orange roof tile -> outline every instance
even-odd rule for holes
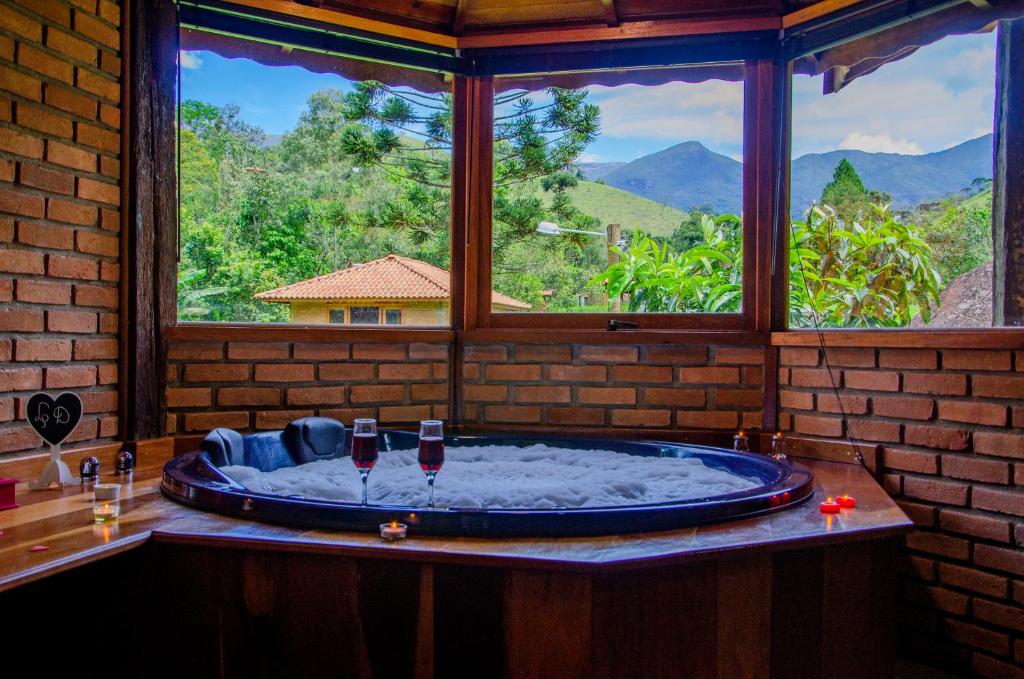
[[[392,254],[383,258],[359,264],[328,274],[256,294],[255,298],[268,302],[308,301],[312,300],[339,301],[348,299],[411,300],[448,300],[450,296],[450,277],[449,272],[422,261]],[[492,290],[492,304],[522,310],[531,309],[530,305]]]

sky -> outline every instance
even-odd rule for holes
[[[839,149],[918,154],[941,150],[993,131],[995,34],[964,36],[951,36],[850,84],[838,93],[822,96],[822,77],[795,76],[793,86],[793,157]],[[712,150],[739,160],[742,147],[742,83],[710,81],[700,84],[672,83],[655,87],[632,86],[592,87],[589,99],[602,109],[602,134],[580,159],[587,162],[629,161],[684,141],[699,141]],[[245,59],[226,59],[207,51],[182,53],[182,97],[219,105],[236,104],[243,120],[277,136],[294,127],[309,95],[322,88],[350,89],[350,83],[337,75],[312,73],[298,67],[267,67]]]

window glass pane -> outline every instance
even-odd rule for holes
[[[329,322],[333,324],[345,324],[345,313],[344,309],[331,309],[329,312]]]
[[[949,37],[846,83],[838,92],[822,95],[823,89],[834,88],[834,78],[795,76],[793,83],[792,210],[790,292],[790,327],[972,327],[992,325],[992,239],[991,235],[995,32]]]
[[[742,67],[728,65],[703,67],[497,79],[494,105],[493,312],[539,312],[738,313],[742,307],[742,204],[743,94]]]
[[[352,307],[350,311],[351,324],[380,324],[380,315],[378,307]]]
[[[386,312],[386,318],[385,322],[389,325],[400,325],[402,322],[402,311],[399,309],[387,309]]]
[[[441,75],[258,44],[224,36],[210,37],[183,30],[183,46],[209,43],[210,49],[182,50],[181,145],[181,254],[178,282],[179,320],[249,322],[344,323],[343,311],[329,309],[329,304],[357,303],[371,309],[413,298],[428,312],[406,315],[410,325],[447,325],[450,296],[449,254],[450,206],[450,88]],[[351,323],[380,323],[379,314],[358,316],[353,310]]]

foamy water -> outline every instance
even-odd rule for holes
[[[664,502],[707,497],[746,490],[760,485],[759,481],[712,469],[696,458],[641,457],[602,450],[575,450],[538,444],[527,447],[499,446],[471,446],[447,448],[445,463],[435,483],[435,504],[439,507],[496,508],[528,508],[585,507]],[[220,470],[250,490],[278,495],[358,503],[361,496],[361,480],[349,456],[266,472],[244,466],[226,466]],[[427,479],[418,464],[415,449],[383,452],[369,477],[369,503],[425,506],[427,501]]]

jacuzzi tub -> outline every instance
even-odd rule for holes
[[[583,450],[605,450],[627,455],[666,457],[696,457],[708,466],[759,481],[760,485],[743,491],[682,501],[591,507],[546,509],[488,509],[447,507],[432,509],[411,506],[371,505],[282,496],[252,491],[224,474],[209,452],[199,451],[176,457],[165,465],[161,487],[165,495],[189,506],[227,515],[292,526],[349,531],[377,532],[380,524],[394,519],[409,524],[411,535],[424,534],[459,536],[580,536],[658,531],[717,522],[783,510],[812,496],[812,473],[801,465],[775,461],[765,456],[703,446],[593,438],[510,435],[446,436],[446,446],[525,446],[542,443]],[[309,461],[311,456],[295,453],[286,430],[242,436],[246,464],[268,472],[278,467]],[[384,430],[378,436],[381,453],[417,447],[417,435],[410,432]],[[347,454],[350,433],[346,429],[336,448]],[[219,459],[222,466],[231,460]]]

